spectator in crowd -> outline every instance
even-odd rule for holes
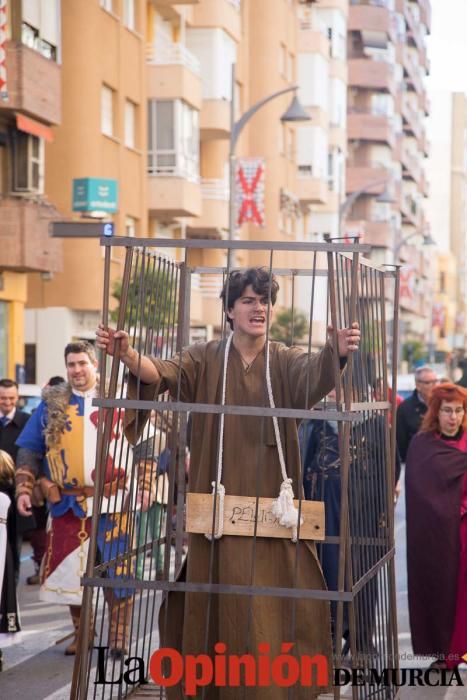
[[[18,449],[15,443],[30,416],[27,412],[19,410],[17,406],[19,399],[18,384],[11,379],[3,378],[0,382],[0,449],[8,453],[16,464]],[[33,585],[39,583],[38,573],[42,557],[45,551],[45,528],[47,515],[44,509],[33,507],[30,516],[26,517],[19,515],[16,510],[16,502],[13,500],[11,517],[16,518],[16,532],[17,540],[16,547],[19,557],[24,532],[29,532],[33,551],[33,559],[36,572],[30,576],[26,580],[29,585]]]
[[[464,388],[451,383],[444,383],[433,389],[419,434],[412,440],[407,454],[406,491],[408,592],[412,646],[415,654],[435,657],[434,668],[453,668],[463,662],[462,657],[467,650],[467,392]]]
[[[427,411],[429,399],[432,391],[438,381],[437,376],[433,370],[428,366],[424,366],[416,369],[415,374],[415,389],[410,397],[407,398],[399,407],[397,411],[396,426],[396,439],[401,461],[406,462],[407,453],[410,442],[419,429],[424,415]]]
[[[17,601],[16,590],[19,568],[19,553],[17,547],[15,510],[14,506],[15,480],[15,468],[13,460],[6,451],[0,450],[0,672],[3,664],[2,648],[11,643],[12,636],[20,631],[20,622]]]

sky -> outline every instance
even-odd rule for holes
[[[467,0],[431,0],[432,10],[432,34],[427,38],[428,52],[431,62],[431,74],[427,82],[430,91],[442,90],[461,91],[467,91],[467,42],[466,37],[467,15]]]
[[[427,163],[427,173],[430,184],[430,196],[427,202],[427,210],[428,218],[431,223],[431,234],[437,242],[439,250],[449,250],[449,224],[450,170],[450,152],[451,92],[467,92],[467,40],[466,36],[467,18],[467,0],[431,0],[432,10],[432,33],[427,39],[428,55],[431,62],[431,71],[426,83],[431,103],[431,113],[427,120],[427,133],[430,143],[430,156]]]

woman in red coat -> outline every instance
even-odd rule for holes
[[[433,656],[437,659],[433,666],[441,668],[453,668],[463,662],[463,657],[467,652],[467,391],[463,388],[447,382],[434,388],[419,432],[411,442],[406,463],[407,552],[409,608],[413,650],[415,654]]]

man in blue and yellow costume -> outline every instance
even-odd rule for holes
[[[46,553],[42,562],[40,600],[52,603],[69,605],[75,632],[73,641],[65,650],[66,655],[76,654],[82,599],[80,578],[85,573],[93,508],[98,410],[92,406],[92,400],[97,394],[97,361],[94,346],[85,340],[68,344],[65,349],[65,360],[68,382],[44,389],[43,400],[16,441],[19,446],[16,480],[17,511],[26,515],[30,513],[32,490],[36,477],[40,476],[42,492],[49,502],[50,517],[48,526]],[[98,553],[101,561],[106,562],[128,552],[131,545],[128,534],[131,530],[129,519],[138,485],[132,484],[126,470],[113,463],[113,455],[127,455],[128,446],[124,439],[122,429],[123,416],[115,410],[105,472],[103,495],[99,511]],[[108,589],[104,592],[109,611],[109,645],[111,654],[118,657],[126,652],[133,602],[133,591],[125,588]],[[127,557],[106,570],[109,577],[131,575]],[[149,486],[143,476],[138,478],[140,495],[147,508]]]

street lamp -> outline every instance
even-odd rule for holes
[[[235,151],[239,136],[244,127],[254,114],[266,104],[276,98],[284,94],[291,92],[297,93],[298,85],[293,85],[275,92],[253,104],[236,122],[235,119],[235,64],[232,64],[231,110],[230,115],[229,169],[229,242],[234,239],[235,231],[236,201],[235,203],[236,169],[236,162]],[[285,113],[281,117],[281,122],[298,122],[309,121],[311,118],[299,101],[297,95],[294,94],[292,101]]]
[[[408,235],[399,241],[395,246],[393,250],[394,263],[397,263],[399,255],[401,249],[409,240],[416,236],[420,235],[420,231],[415,231]],[[429,232],[423,234],[423,238],[422,245],[427,246],[436,245],[436,242],[433,238]]]
[[[368,192],[375,187],[383,185],[386,185],[385,190],[376,198],[379,203],[394,203],[394,196],[387,186],[390,179],[386,178],[384,179],[379,179],[368,183],[358,190],[349,195],[340,205],[338,215],[338,226],[339,236],[341,236],[342,223],[346,215],[358,198],[362,195]]]

